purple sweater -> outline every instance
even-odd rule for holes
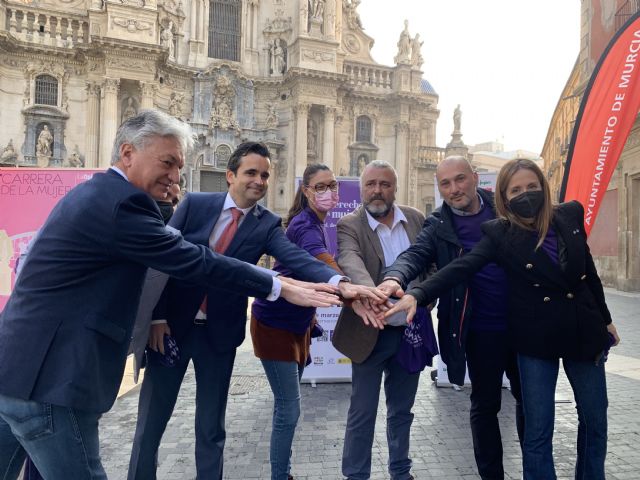
[[[298,334],[304,334],[308,328],[317,310],[312,307],[303,307],[292,304],[281,298],[273,302],[262,299],[256,299],[252,305],[252,313],[258,321],[268,326],[285,330]],[[313,256],[317,256],[323,253],[328,253],[326,232],[324,224],[310,208],[306,208],[293,218],[287,228],[286,235],[289,240]],[[289,269],[276,261],[274,269],[286,277],[296,278]]]
[[[469,282],[470,292],[471,315],[469,329],[483,331],[504,331],[507,327],[508,293],[508,284],[506,275],[503,270],[494,263],[489,263],[478,272]],[[481,224],[495,218],[493,211],[484,205],[477,214],[468,216],[452,215],[457,236],[463,247],[465,253],[469,252],[482,238]]]

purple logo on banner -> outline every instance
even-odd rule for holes
[[[359,178],[349,177],[336,177],[339,184],[339,202],[337,206],[329,212],[325,221],[329,245],[328,245],[330,253],[335,257],[337,253],[337,238],[336,227],[337,223],[341,217],[351,212],[361,205],[360,194],[360,185]],[[302,178],[296,178],[296,189],[300,184]]]

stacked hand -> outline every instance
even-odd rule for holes
[[[311,307],[328,307],[334,305],[341,305],[342,303],[338,296],[339,290],[337,287],[324,283],[311,283],[293,279],[286,277],[278,276],[282,283],[281,296],[289,302],[297,305]]]

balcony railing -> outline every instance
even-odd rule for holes
[[[393,74],[393,69],[389,67],[382,67],[348,62],[344,62],[343,73],[347,75],[349,83],[357,87],[370,88],[374,90],[391,90]]]
[[[419,147],[418,154],[418,167],[429,167],[434,166],[440,163],[445,157],[445,148],[435,147],[421,146],[423,147]]]
[[[6,17],[7,23],[6,28],[15,38],[27,42],[63,48],[71,48],[76,44],[89,43],[89,22],[81,17],[73,17],[62,14],[53,14],[31,9],[13,7],[8,9]]]
[[[616,31],[623,27],[627,20],[634,14],[640,10],[640,0],[627,0],[620,8],[615,15],[615,25]]]

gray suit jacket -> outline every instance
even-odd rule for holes
[[[338,252],[338,264],[344,273],[356,284],[375,286],[381,283],[385,266],[383,250],[378,235],[370,228],[364,207],[360,207],[353,212],[341,218],[337,225]],[[364,325],[362,320],[351,308],[343,307],[333,335],[332,342],[335,348],[356,363],[360,363],[367,359],[376,343],[379,330]],[[421,230],[424,220],[424,215],[412,207],[404,206],[399,206],[407,219],[405,227],[409,240],[413,243]],[[424,272],[428,271],[427,265]]]

